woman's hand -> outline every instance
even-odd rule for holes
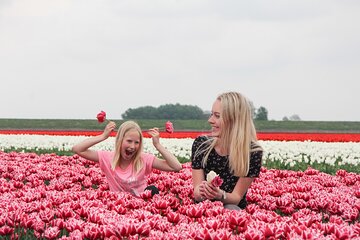
[[[219,187],[215,187],[210,183],[209,183],[206,181],[202,181],[200,185],[199,186],[199,191],[200,195],[204,197],[205,199],[214,200],[220,200],[222,196],[222,192]]]

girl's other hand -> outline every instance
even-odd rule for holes
[[[159,129],[157,128],[152,128],[148,130],[148,134],[152,137],[153,144],[155,145],[159,144],[159,140],[160,136]]]

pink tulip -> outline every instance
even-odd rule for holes
[[[60,230],[64,229],[66,224],[65,225],[64,219],[58,218],[55,219],[50,222],[50,225],[58,227]]]
[[[122,237],[122,238],[125,237],[129,236],[132,233],[133,229],[132,231],[133,226],[131,224],[127,223],[128,224],[122,223],[121,225],[117,226],[116,226],[115,230],[117,234],[117,236]]]
[[[171,212],[168,212],[166,216],[168,221],[174,224],[177,224],[180,220],[180,214],[179,214],[175,212],[169,211]]]
[[[245,240],[259,240],[263,239],[263,235],[262,234],[259,230],[255,229],[254,230],[253,228],[245,232],[244,237]]]
[[[347,175],[347,171],[342,169],[336,171],[336,176],[340,176],[343,177]]]
[[[223,181],[220,177],[221,176],[215,176],[213,180],[212,179],[211,184],[215,187],[220,187],[222,185]]]
[[[267,224],[264,230],[264,234],[263,232],[265,238],[268,239],[272,237],[275,237],[276,233],[275,228],[273,225]]]
[[[136,233],[140,235],[141,236],[149,236],[150,232],[151,232],[151,228],[149,224],[144,222],[137,224],[134,228]]]
[[[216,231],[220,226],[220,225],[219,221],[215,220],[209,220],[205,222],[205,226],[207,229],[211,229]]]
[[[42,233],[45,231],[45,223],[43,221],[39,220],[37,221],[35,221],[33,227],[34,230],[41,234]]]
[[[57,239],[60,233],[60,231],[58,227],[49,227],[45,229],[44,235],[46,239]]]
[[[151,190],[145,190],[144,192],[140,193],[140,197],[146,201],[146,200],[151,199],[152,195],[152,194]]]
[[[244,215],[238,214],[231,214],[228,220],[230,227],[230,228],[234,230],[236,234],[242,233],[242,232],[246,231],[247,227],[247,223],[249,219],[249,218]]]
[[[351,237],[349,232],[350,231],[345,228],[336,227],[334,231],[334,235],[336,236],[336,239],[340,240],[344,240],[351,239]]]
[[[84,229],[84,237],[88,239],[101,239],[103,238],[102,234],[103,235],[99,228],[95,225],[86,225],[86,227]]]
[[[165,124],[165,128],[166,132],[171,133],[173,133],[174,132],[173,123],[169,121],[168,120]]]
[[[14,229],[6,225],[1,227],[0,228],[0,236],[5,236],[13,234],[14,230]]]
[[[341,216],[342,216],[345,221],[349,222],[353,222],[359,218],[359,211],[355,208],[349,208],[345,210]]]
[[[158,209],[165,209],[169,206],[167,201],[163,199],[160,197],[156,197],[158,196],[154,197],[154,206]]]
[[[196,206],[192,206],[188,208],[187,209],[187,215],[191,218],[198,218],[202,217],[202,216],[204,212],[204,210],[200,207],[198,206],[200,205],[194,205]]]
[[[101,224],[101,221],[102,219],[99,214],[93,212],[89,214],[88,219],[90,222],[94,223]]]
[[[303,172],[307,175],[315,175],[319,174],[320,171],[312,168],[311,167],[307,167],[309,168]]]
[[[117,205],[119,206],[115,206],[114,209],[116,212],[123,215],[126,214],[127,210],[126,208],[121,205]]]
[[[53,218],[54,220],[54,212],[52,210],[48,209],[45,210],[40,212],[39,215],[42,221],[46,222],[44,223],[49,223]]]
[[[226,231],[228,230],[222,229],[218,229],[212,237],[214,237],[211,239],[216,240],[227,240],[231,239],[231,232]]]

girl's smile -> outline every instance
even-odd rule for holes
[[[140,137],[139,133],[135,130],[131,130],[125,134],[121,147],[121,155],[124,161],[129,161],[133,160],[140,146]]]

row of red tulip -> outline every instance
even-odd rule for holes
[[[258,135],[259,140],[286,141],[309,141],[332,142],[360,142],[360,133],[305,133],[283,132],[259,132]],[[75,131],[41,130],[0,130],[0,134],[25,134],[48,135],[71,136],[90,136],[99,135],[102,131]],[[203,131],[176,131],[172,133],[166,132],[161,132],[161,137],[166,138],[195,138],[200,135],[209,134],[209,132]],[[149,137],[148,133],[144,131],[144,137]],[[116,132],[112,132],[112,136],[115,136]]]

